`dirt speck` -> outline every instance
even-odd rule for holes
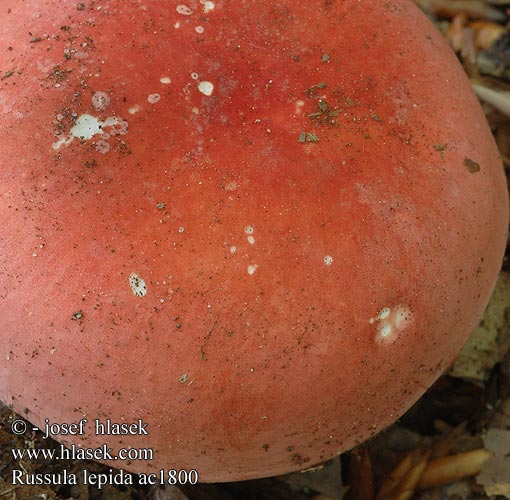
[[[463,163],[467,168],[470,173],[475,173],[480,171],[480,165],[475,161],[471,159],[467,158],[465,158]]]

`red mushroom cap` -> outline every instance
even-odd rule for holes
[[[138,472],[169,468],[198,470],[202,481],[238,480],[287,472],[323,461],[370,437],[402,414],[450,363],[478,321],[493,288],[506,242],[508,199],[498,153],[483,114],[456,59],[429,21],[409,1],[280,2],[131,0],[74,3],[46,0],[35,13],[33,3],[6,1],[0,11],[0,227],[0,356],[0,398],[37,425],[88,421],[85,435],[55,437],[69,445],[152,448],[154,460],[114,461],[115,466]],[[148,435],[95,435],[93,420],[147,424]]]

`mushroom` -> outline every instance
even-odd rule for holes
[[[190,1],[183,4],[159,0],[68,3],[46,0],[36,14],[31,3],[6,1],[0,13],[1,64],[0,99],[0,322],[0,398],[40,428],[55,423],[53,436],[64,444],[92,448],[106,444],[117,454],[131,447],[130,455],[106,462],[131,472],[196,468],[202,482],[236,480],[279,474],[314,465],[362,442],[400,417],[448,366],[477,323],[493,289],[503,255],[508,218],[508,200],[500,159],[483,113],[459,64],[436,30],[411,2],[331,1],[298,2]],[[62,423],[86,423],[83,433],[63,433]]]

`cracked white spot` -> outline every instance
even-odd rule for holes
[[[147,292],[147,288],[144,280],[140,277],[134,273],[131,273],[129,277],[129,283],[134,295],[140,297],[141,297],[145,296]]]
[[[388,318],[391,312],[391,309],[388,307],[383,307],[385,308],[381,309],[376,317],[370,319],[369,322],[372,324],[376,322],[377,321]]]
[[[75,137],[81,140],[89,140],[95,135],[99,134],[106,138],[108,137],[107,132],[105,129],[110,128],[109,133],[111,135],[123,135],[128,133],[128,122],[122,118],[116,117],[108,117],[105,121],[101,121],[97,118],[88,114],[82,114],[77,119],[74,126],[70,129],[70,135],[63,137],[53,144],[53,149],[58,149],[64,144],[68,144],[72,142]]]
[[[127,134],[128,130],[128,122],[123,119],[115,117],[108,117],[103,123],[103,127],[111,127],[110,134],[114,136]]]
[[[152,94],[150,94],[147,99],[147,101],[151,104],[155,104],[159,102],[161,98],[160,94],[156,93]]]
[[[399,334],[407,328],[414,320],[412,312],[409,308],[402,305],[398,305],[393,308],[387,307],[382,308],[377,315],[369,320],[369,324],[376,325],[376,331],[374,339],[376,343],[380,343],[391,344],[395,342]]]
[[[333,257],[329,255],[326,255],[324,258],[324,262],[326,266],[328,266],[332,265],[333,261]]]
[[[103,133],[103,123],[97,118],[93,116],[86,114],[82,114],[77,120],[74,126],[70,129],[71,136],[84,140],[91,139],[94,135]]]
[[[99,91],[93,94],[91,101],[91,103],[93,107],[96,111],[105,111],[106,109],[110,104],[110,97],[105,92]]]
[[[391,324],[384,324],[380,329],[380,333],[382,337],[387,337],[391,334],[392,330],[392,328]]]
[[[215,9],[215,3],[212,1],[203,1],[201,0],[201,4],[202,2],[204,6],[203,9],[203,13],[206,14],[207,14]]]
[[[198,84],[198,88],[200,92],[207,96],[208,96],[212,95],[214,88],[214,84],[209,81],[200,81]]]

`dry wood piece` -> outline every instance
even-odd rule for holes
[[[350,454],[349,479],[349,490],[346,495],[346,500],[363,500],[372,499],[374,495],[373,475],[371,458],[366,446],[360,446]]]
[[[463,49],[465,45],[466,30],[465,25],[466,27],[467,17],[465,13],[462,13],[455,15],[451,22],[446,34],[446,39],[455,52],[460,53]]]
[[[414,493],[419,480],[426,466],[431,453],[429,450],[425,452],[420,449],[416,449],[405,457],[398,465],[383,484],[375,500],[408,500]]]
[[[407,455],[397,466],[382,485],[375,500],[408,500],[415,491],[450,483],[479,474],[483,465],[491,454],[483,448],[467,452],[431,459],[432,456],[436,456],[451,452],[451,441],[464,430],[465,426],[461,425],[449,432],[438,441],[432,450],[424,451],[418,448]]]
[[[483,101],[489,104],[505,115],[510,117],[510,91],[505,91],[493,89],[487,86],[480,82],[472,82],[473,89],[478,97]]]
[[[490,49],[494,44],[505,32],[505,27],[495,22],[479,21],[468,22],[467,14],[463,12],[454,16],[449,26],[445,36],[453,50],[460,55],[462,62],[475,66],[477,59],[477,54],[481,51]]]
[[[481,470],[482,466],[491,454],[486,449],[479,449],[468,452],[443,457],[432,460],[428,463],[417,485],[417,489],[424,489],[449,483],[478,474]]]
[[[435,424],[436,429],[442,431],[442,436],[434,445],[432,449],[431,459],[434,459],[448,455],[452,453],[452,447],[455,440],[464,433],[466,426],[466,421],[453,428],[449,428],[445,422],[437,420]]]
[[[415,3],[424,10],[436,16],[443,16],[451,18],[460,13],[464,13],[471,18],[481,19],[489,21],[505,21],[505,15],[499,9],[489,6],[485,1],[479,0],[459,0],[455,1],[449,0],[415,0]]]
[[[476,50],[485,50],[491,48],[495,41],[505,33],[505,27],[497,23],[482,21],[474,21],[469,23],[469,27],[475,32],[475,46]]]

